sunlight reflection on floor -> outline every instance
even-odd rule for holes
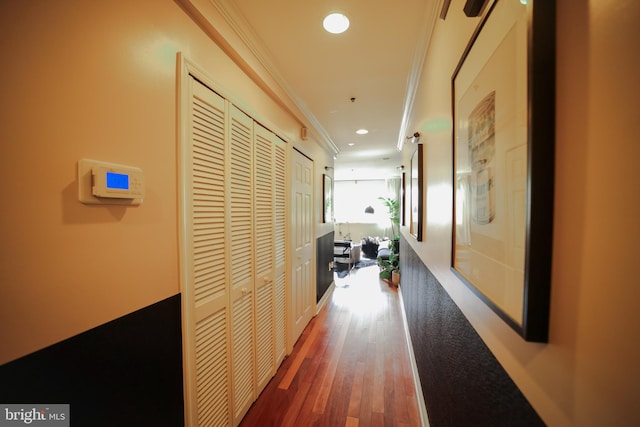
[[[332,303],[339,307],[350,309],[353,313],[360,314],[374,314],[381,311],[387,310],[389,299],[382,287],[387,285],[380,283],[379,275],[379,268],[376,265],[352,270],[351,274],[341,279],[334,274],[335,284],[335,288],[332,298]]]

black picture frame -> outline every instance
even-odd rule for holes
[[[323,215],[322,222],[324,223],[333,222],[334,214],[333,191],[333,180],[331,176],[323,173]]]
[[[555,129],[555,0],[529,0],[527,4],[496,0],[487,5],[486,11],[465,50],[452,76],[453,150],[453,217],[451,267],[455,274],[510,326],[527,341],[548,342],[552,259]]]
[[[411,206],[410,213],[410,234],[418,241],[423,241],[423,221],[424,211],[423,188],[424,183],[423,148],[423,144],[419,144],[416,149],[411,158],[410,181],[410,202]]]
[[[401,175],[401,204],[400,206],[401,210],[401,214],[400,216],[401,220],[401,224],[402,226],[406,226],[406,195],[407,191],[406,184],[406,172],[403,171]]]
[[[467,17],[476,17],[481,15],[484,8],[488,0],[467,0],[463,9],[464,12]]]

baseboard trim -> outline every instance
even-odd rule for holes
[[[318,303],[316,304],[316,308],[315,315],[319,314],[319,313],[327,302],[329,301],[335,289],[335,280],[331,282],[331,283]]]

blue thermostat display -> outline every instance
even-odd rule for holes
[[[82,184],[79,191],[82,203],[88,203],[127,204],[140,204],[144,196],[144,188],[145,184],[144,175],[142,169],[135,167],[104,162],[87,159],[82,159],[78,162],[79,172],[79,177],[88,177],[86,181],[83,179],[78,181]],[[87,184],[90,185],[89,191],[85,190]]]
[[[106,187],[110,189],[116,189],[129,190],[129,174],[124,174],[107,171],[106,174]]]

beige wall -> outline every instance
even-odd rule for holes
[[[0,114],[0,175],[2,200],[0,238],[0,364],[29,353],[150,304],[179,292],[177,207],[176,56],[178,51],[203,68],[225,90],[224,94],[293,144],[298,144],[300,124],[284,106],[265,94],[172,0],[98,1],[1,1],[0,5],[0,36],[2,51]],[[146,198],[140,207],[86,206],[77,201],[76,161],[84,157],[142,167],[146,180]],[[324,165],[331,157],[311,139],[302,147]]]
[[[297,141],[300,124],[280,105],[264,94],[172,1],[25,1],[0,2],[0,29],[2,52],[0,112],[0,196],[0,364],[78,333],[179,292],[177,242],[175,55],[179,50],[210,73],[237,103],[252,106],[253,112],[316,159],[316,178],[320,186],[324,163],[332,163],[331,156],[312,142]],[[640,149],[632,133],[638,114],[637,90],[640,5],[633,0],[586,0],[578,2],[558,2],[558,59],[556,208],[550,344],[526,344],[449,272],[450,210],[427,209],[426,242],[413,245],[545,421],[553,426],[628,425],[640,423],[635,403],[640,392],[638,321],[640,290],[634,254],[640,231],[635,165]],[[446,22],[438,24],[426,64],[411,129],[421,130],[426,143],[428,204],[441,207],[451,205],[450,77],[475,23],[461,16],[462,0],[454,0]],[[145,203],[135,208],[84,206],[77,201],[76,161],[86,157],[143,167],[147,182]],[[317,225],[317,235],[330,230],[331,225]],[[321,218],[321,203],[317,203],[316,216]]]
[[[427,204],[425,242],[417,243],[403,230],[405,236],[459,306],[546,423],[551,426],[627,426],[640,424],[637,402],[640,395],[640,341],[637,336],[640,326],[640,282],[635,254],[640,235],[640,205],[636,171],[640,152],[635,121],[640,117],[637,79],[640,74],[640,59],[638,55],[640,4],[632,0],[558,1],[557,44],[557,81],[556,182],[550,344],[526,343],[495,315],[450,272],[451,194],[451,115],[450,86],[451,76],[476,22],[462,15],[463,0],[453,0],[446,22],[438,22],[424,69],[411,129],[420,130],[426,147],[426,182]],[[407,160],[415,147],[405,147],[403,155]]]

